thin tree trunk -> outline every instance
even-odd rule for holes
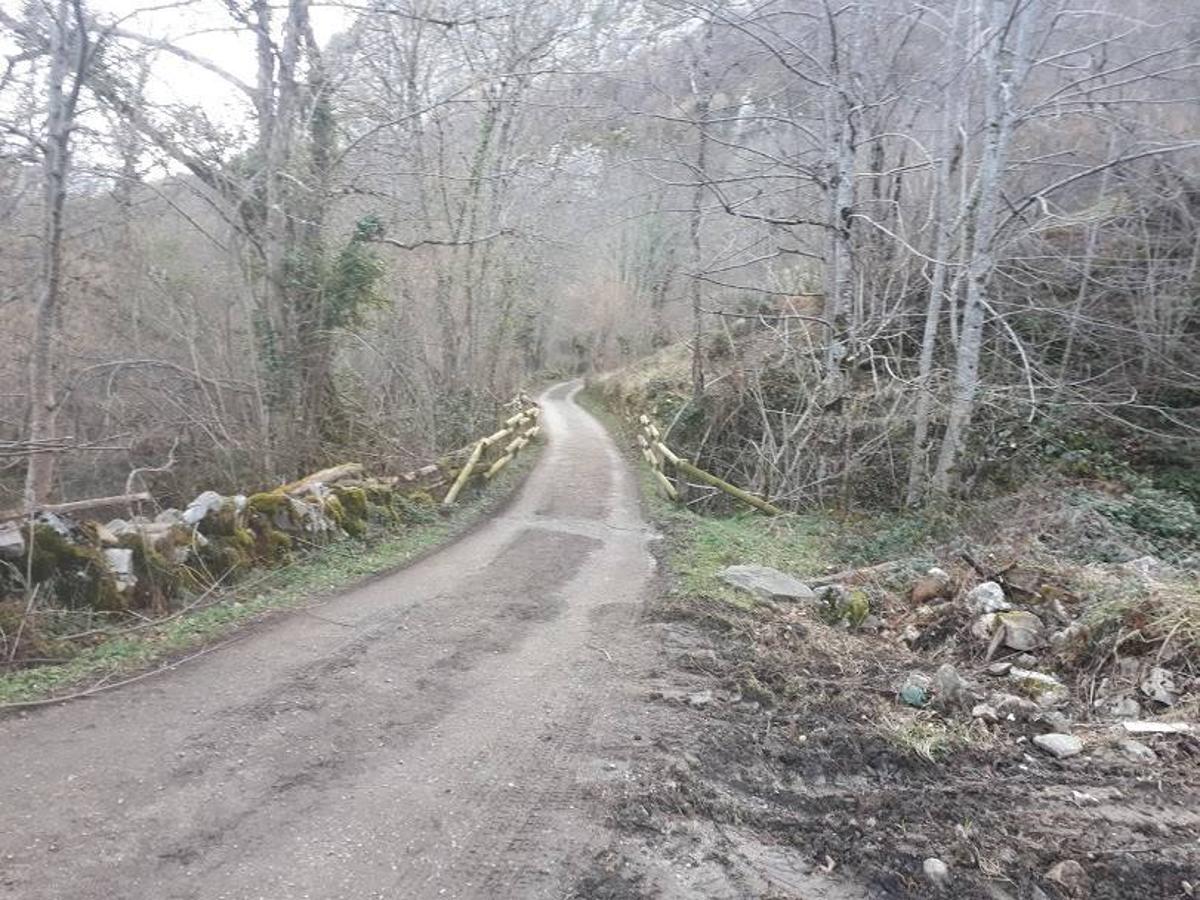
[[[1014,120],[1014,95],[1023,80],[1026,9],[1023,0],[990,0],[991,45],[986,80],[986,139],[975,201],[974,232],[971,253],[967,268],[967,283],[949,414],[933,480],[933,488],[941,494],[948,493],[967,438],[977,398],[985,312],[985,294],[995,263],[993,243],[997,226],[997,212]]]
[[[57,367],[55,347],[62,300],[62,250],[67,179],[70,168],[70,144],[78,93],[87,52],[85,30],[70,24],[72,5],[66,0],[59,0],[49,26],[50,42],[50,64],[47,89],[47,132],[43,162],[43,243],[29,372],[30,405],[29,440],[34,444],[53,439],[59,410],[55,386]],[[23,496],[25,509],[31,512],[49,496],[55,472],[55,453],[35,453],[29,455]],[[73,51],[79,56],[73,85],[66,89]]]

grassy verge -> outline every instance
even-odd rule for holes
[[[285,567],[249,574],[243,582],[214,596],[211,605],[131,634],[115,636],[83,650],[67,662],[0,675],[0,706],[43,700],[115,681],[159,663],[167,663],[230,637],[235,630],[275,612],[308,605],[327,595],[351,588],[361,579],[403,566],[461,534],[491,513],[514,492],[536,460],[537,449],[523,455],[498,476],[488,489],[465,497],[447,516],[434,514],[429,522],[381,532],[364,541],[348,538],[316,550]]]
[[[819,573],[836,561],[831,548],[834,521],[825,514],[788,515],[774,518],[749,510],[728,516],[699,515],[663,497],[646,462],[633,449],[632,433],[591,390],[584,390],[578,397],[579,402],[603,423],[625,452],[637,474],[645,512],[664,535],[665,564],[676,580],[673,593],[688,598],[715,600],[743,609],[753,606],[752,597],[725,584],[718,577],[718,572],[728,565],[751,564],[772,566],[801,578]]]

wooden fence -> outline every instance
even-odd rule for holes
[[[680,501],[680,491],[667,473],[668,468],[673,470],[677,480],[692,479],[720,490],[733,497],[770,515],[779,515],[783,511],[767,501],[724,480],[700,468],[671,450],[666,444],[659,429],[645,414],[637,417],[637,440],[643,456],[651,467],[654,475],[667,497],[675,501]]]
[[[469,455],[443,500],[443,508],[454,505],[463,489],[475,474],[490,482],[539,432],[540,409],[535,405],[531,405],[506,420],[500,430],[480,440],[471,447]],[[488,455],[495,457],[489,461]]]

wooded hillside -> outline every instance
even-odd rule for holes
[[[0,13],[0,180],[1,311],[8,350],[0,358],[0,510],[147,488],[167,502],[278,480],[351,456],[393,472],[467,441],[531,377],[623,365],[660,349],[687,366],[674,389],[713,464],[791,508],[853,499],[909,506],[1025,473],[1047,455],[1113,456],[1175,472],[1195,464],[1200,396],[1200,189],[1199,23],[1190,0],[892,0],[747,3],[607,0],[372,0],[368,4],[194,0],[141,6],[98,0],[33,0]]]

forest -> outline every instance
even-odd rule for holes
[[[767,3],[606,0],[367,0],[356,2],[27,0],[0,11],[0,133],[2,317],[8,350],[0,361],[0,509],[122,493],[128,480],[167,500],[286,478],[349,457],[395,469],[458,446],[525,383],[657,360],[671,375],[679,420],[693,423],[697,456],[794,510],[833,503],[915,507],[1008,484],[1048,455],[1143,464],[1186,480],[1198,446],[1200,63],[1200,23],[1189,0],[783,0]]]

